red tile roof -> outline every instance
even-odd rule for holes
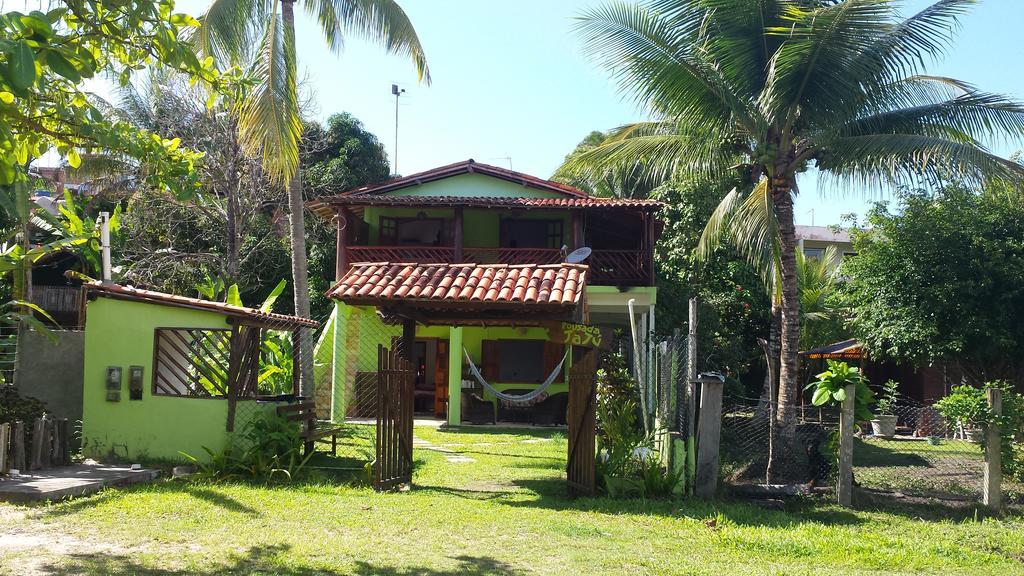
[[[260,310],[246,307],[235,306],[220,302],[216,302],[111,284],[91,283],[82,286],[87,296],[91,293],[106,297],[178,307],[207,310],[222,313],[230,316],[258,321],[263,324],[279,325],[282,330],[288,330],[300,327],[318,327],[319,323],[308,318],[264,312]]]
[[[586,197],[586,193],[574,187],[554,181],[547,180],[523,173],[486,164],[476,162],[472,159],[463,161],[398,178],[376,185],[370,185],[344,192],[343,195],[381,194],[395,190],[418,185],[428,182],[466,173],[479,173],[517,183],[532,188],[550,191],[569,196]]]
[[[306,203],[309,209],[327,219],[334,218],[336,207],[345,206],[357,207],[370,206],[443,207],[478,207],[485,208],[500,207],[522,209],[578,209],[627,208],[653,210],[660,208],[662,203],[652,200],[645,200],[593,197],[571,186],[521,173],[468,160],[400,178],[378,185],[367,186],[339,194],[326,196]],[[397,196],[389,192],[466,173],[478,173],[517,183],[526,187],[558,193],[558,198],[425,196]]]
[[[354,264],[342,279],[328,292],[328,296],[353,304],[374,305],[412,301],[427,303],[452,304],[534,305],[556,307],[571,307],[578,303],[585,289],[587,266],[578,264],[532,265],[427,264],[381,262]]]
[[[353,196],[340,195],[322,197],[306,204],[310,209],[320,215],[327,218],[333,217],[334,213],[332,206],[381,206],[414,207],[479,207],[483,208],[504,207],[512,209],[573,209],[630,208],[648,210],[655,210],[663,206],[661,202],[649,200],[587,197],[583,198],[534,198],[512,197],[469,197],[447,196],[401,196],[381,195]]]

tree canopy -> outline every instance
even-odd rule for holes
[[[328,117],[325,127],[315,122],[306,122],[304,126],[301,154],[303,167],[302,175],[307,188],[306,197],[314,197],[327,194],[344,192],[363,185],[384,182],[390,175],[389,162],[383,145],[375,135],[366,130],[361,122],[349,113],[345,112]]]
[[[1000,378],[1020,380],[1024,375],[1024,323],[1019,322],[1024,315],[1024,204],[1017,198],[987,191],[980,193],[961,186],[947,186],[935,195],[918,192],[903,193],[896,213],[881,203],[868,215],[866,230],[853,232],[858,255],[845,261],[842,270],[848,280],[844,283],[843,298],[852,313],[851,325],[857,337],[875,357],[903,360],[921,365],[949,362],[959,366],[973,383]]]

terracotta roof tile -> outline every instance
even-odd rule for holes
[[[423,264],[379,262],[353,264],[349,271],[328,293],[329,297],[356,304],[370,304],[411,300],[453,303],[465,302],[504,304],[535,304],[561,306],[574,306],[581,298],[588,268],[581,264],[531,265]]]
[[[336,210],[341,207],[387,206],[394,207],[457,207],[482,208],[538,209],[600,209],[607,208],[653,210],[659,209],[663,204],[655,200],[614,198],[582,197],[547,198],[499,197],[420,196],[395,196],[383,195],[344,196],[325,196],[306,204],[310,210],[325,218],[333,218]]]

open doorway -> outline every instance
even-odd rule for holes
[[[413,349],[415,373],[414,378],[414,413],[418,415],[427,415],[445,419],[447,415],[448,385],[448,370],[447,341],[434,338],[425,338],[415,340]]]

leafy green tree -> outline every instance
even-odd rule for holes
[[[296,69],[297,65],[294,17],[294,0],[262,0],[251,2],[232,0],[213,0],[201,19],[202,24],[195,39],[202,52],[220,61],[248,67],[255,84],[237,102],[241,142],[250,154],[261,157],[264,169],[275,182],[283,183],[288,191],[289,223],[295,313],[304,317],[311,315],[306,252],[304,201],[300,173],[299,145],[302,127],[299,106]],[[429,82],[430,78],[424,51],[415,30],[402,9],[392,0],[304,0],[301,5],[316,17],[327,45],[333,50],[340,50],[347,35],[355,35],[380,43],[390,52],[411,57],[421,81]],[[300,380],[304,394],[311,380],[310,367],[304,366]],[[304,358],[311,358],[312,343],[303,341]]]
[[[989,153],[982,143],[996,137],[1024,135],[1024,106],[1002,96],[986,93],[954,79],[923,75],[925,64],[947,51],[957,19],[973,2],[969,0],[943,0],[906,19],[900,19],[897,3],[874,0],[778,0],[770,2],[739,0],[652,0],[641,5],[613,3],[585,12],[578,24],[587,52],[604,64],[624,91],[651,112],[655,120],[628,125],[614,131],[602,144],[571,159],[561,170],[563,174],[592,177],[641,164],[654,178],[687,175],[718,177],[736,170],[750,174],[751,190],[738,190],[735,202],[765,221],[747,226],[751,254],[776,254],[780,319],[779,456],[774,468],[793,458],[798,405],[799,298],[793,206],[797,176],[813,166],[827,178],[864,188],[953,177],[976,183],[995,177],[1022,181],[1024,173],[1018,165]]]
[[[852,314],[851,327],[858,340],[877,358],[888,358],[920,365],[951,363],[974,385],[997,379],[1013,380],[1019,387],[1024,381],[1024,325],[1020,321],[1024,312],[1024,204],[1018,198],[987,192],[978,193],[959,186],[948,186],[935,196],[921,192],[903,193],[896,213],[880,203],[868,216],[865,230],[853,234],[858,256],[846,260],[841,270],[849,280],[843,284],[842,298]]]
[[[199,23],[185,14],[174,14],[171,0],[140,0],[112,3],[66,0],[47,11],[8,11],[0,14],[0,184],[21,228],[16,231],[22,256],[32,252],[28,178],[30,163],[51,149],[59,152],[73,168],[79,165],[83,155],[104,149],[146,164],[145,182],[183,196],[190,196],[195,190],[193,167],[198,155],[180,147],[180,143],[105,115],[85,91],[84,80],[98,76],[114,77],[127,84],[141,62],[159,62],[219,90],[232,82],[232,77],[221,76],[209,61],[199,61],[191,47],[177,40],[183,32]],[[28,298],[32,260],[23,258],[15,275],[16,292]],[[18,251],[7,250],[9,258]]]
[[[327,194],[344,192],[364,185],[381,183],[390,176],[390,167],[384,147],[375,135],[365,129],[362,123],[350,113],[344,112],[328,117],[326,127],[314,122],[307,122],[304,127],[301,154],[303,170],[302,174],[308,197],[316,197]]]

